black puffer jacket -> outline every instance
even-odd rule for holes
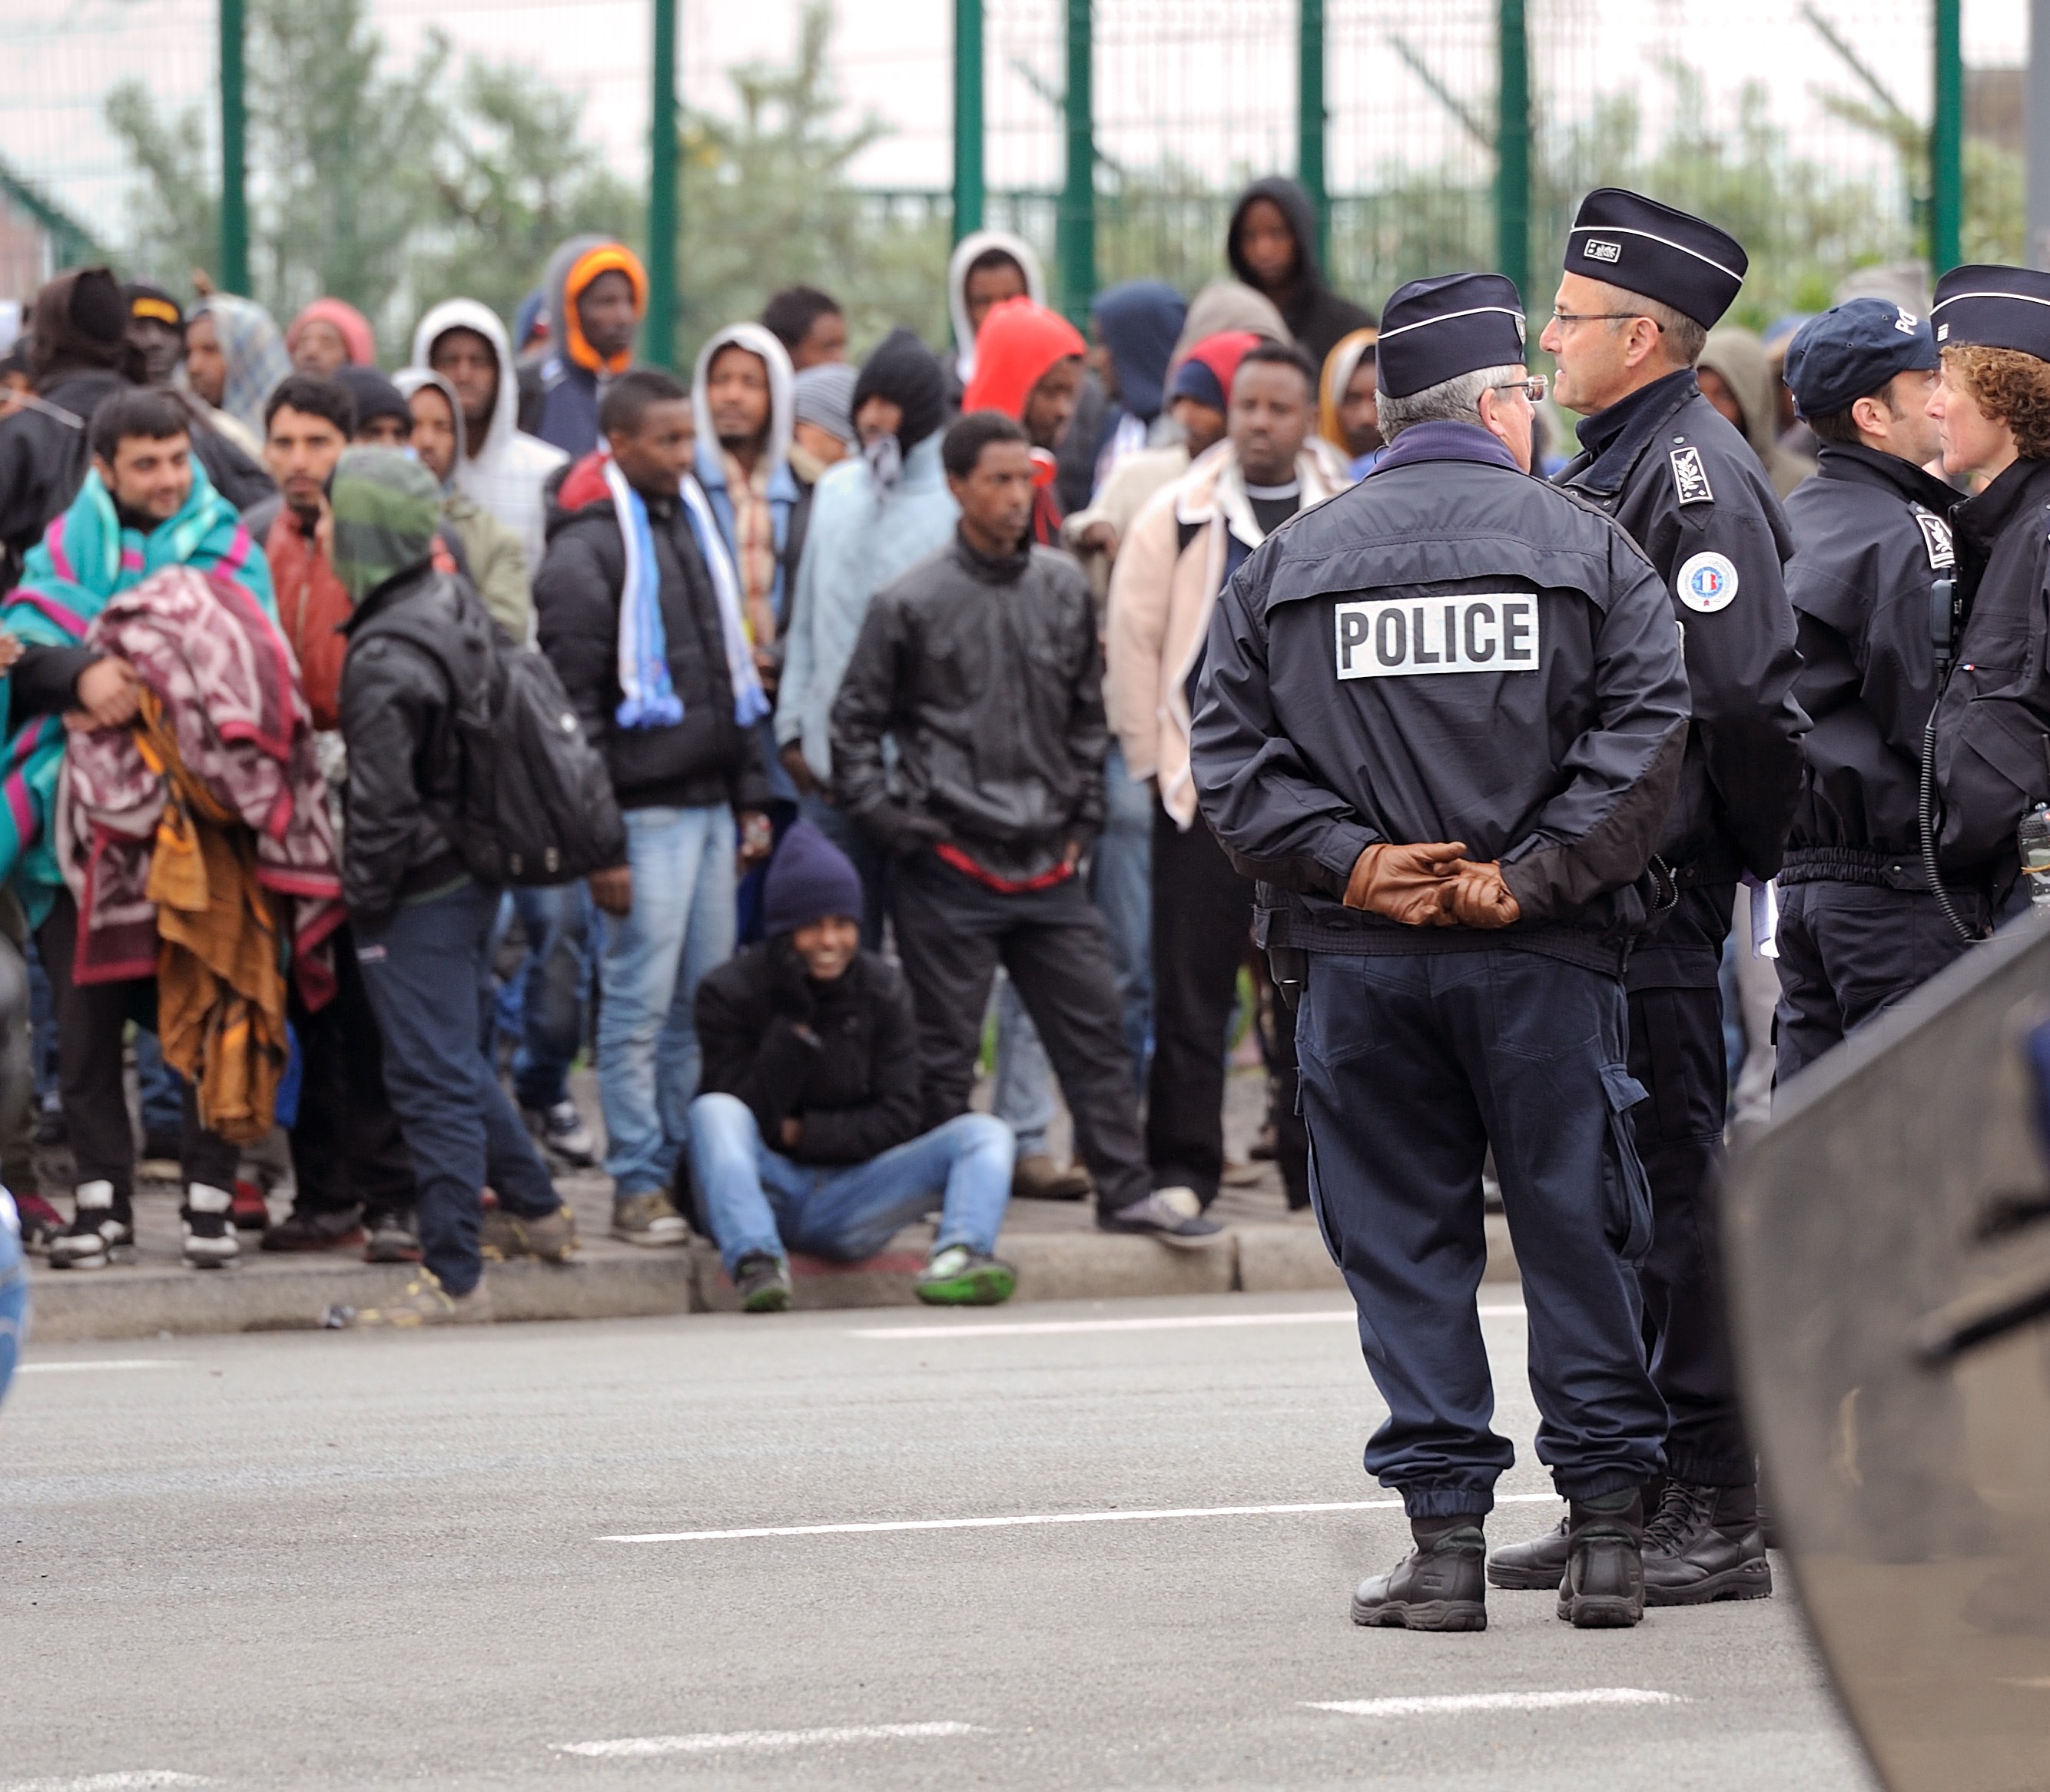
[[[87,425],[100,402],[130,384],[119,372],[107,368],[81,368],[51,376],[37,395],[47,410],[23,409],[0,421],[0,546],[5,548],[5,568],[0,568],[0,587],[10,588],[18,581],[26,552],[39,540],[45,528],[76,496],[91,461]]]
[[[1101,827],[1107,738],[1097,629],[1086,579],[1067,555],[1036,546],[996,560],[971,550],[957,534],[953,542],[879,592],[872,601],[831,713],[835,788],[843,804],[885,845],[899,854],[949,841],[1000,877],[1029,879],[1053,868],[1071,840],[1085,846]],[[882,742],[894,737],[898,762],[886,767]]]
[[[1270,294],[1295,341],[1320,369],[1335,343],[1353,330],[1375,324],[1372,312],[1337,294],[1329,287],[1318,259],[1314,215],[1306,192],[1296,181],[1284,177],[1271,177],[1252,182],[1234,203],[1228,236],[1228,256],[1234,274],[1242,282],[1259,290],[1259,283],[1238,248],[1240,224],[1247,206],[1262,198],[1276,205],[1288,222],[1297,247],[1297,280],[1292,290],[1285,294]]]
[[[384,917],[406,896],[455,882],[466,873],[450,832],[460,797],[461,768],[451,687],[449,643],[489,639],[489,624],[480,600],[464,581],[422,564],[388,579],[363,599],[345,627],[349,641],[341,682],[341,729],[348,756],[344,896],[351,913],[369,919]],[[473,655],[465,666],[481,683],[490,676],[488,653]]]
[[[607,496],[574,508],[551,508],[548,549],[533,587],[540,645],[555,667],[591,742],[606,755],[621,808],[731,804],[737,809],[760,808],[770,796],[759,729],[742,729],[736,723],[715,592],[679,499],[656,497],[645,500],[660,581],[660,601],[672,684],[684,709],[682,722],[668,728],[622,729],[614,721],[622,696],[618,673],[620,599],[625,579],[625,546],[611,500]],[[561,489],[574,490],[587,483],[579,467]]]
[[[861,952],[840,978],[824,984],[811,980],[786,935],[748,948],[705,977],[696,998],[696,1026],[703,1056],[700,1092],[731,1094],[749,1105],[768,1146],[800,1162],[835,1164],[862,1163],[918,1135],[921,1109],[914,1014],[909,988],[900,971],[878,955]],[[781,1144],[780,1124],[793,1116],[803,1123],[797,1146]]]

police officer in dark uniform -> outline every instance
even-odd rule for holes
[[[2019,822],[2050,790],[2050,683],[2045,683],[2046,634],[2050,634],[2050,575],[2044,545],[2050,535],[2050,274],[2006,267],[1965,266],[1939,280],[1931,317],[1943,359],[1942,380],[1931,404],[1941,433],[1945,471],[1955,479],[1973,475],[1987,483],[1952,512],[1963,622],[1955,665],[1939,704],[1935,765],[1942,813],[1939,855],[1945,880],[1978,885],[2003,915],[2027,904],[2015,837]]]
[[[1953,603],[1954,555],[1947,517],[1958,493],[1923,468],[1940,452],[1936,424],[1927,412],[1940,361],[1931,325],[1883,298],[1861,297],[1806,323],[1789,345],[1785,373],[1799,413],[1821,442],[1818,471],[1785,501],[1795,551],[1786,572],[1803,664],[1794,691],[1813,726],[1804,739],[1802,793],[1779,876],[1777,1076],[1781,1083],[1958,957],[1986,925],[1985,898],[1970,888],[1932,890],[1923,852],[1923,742],[1939,688],[1932,617],[1948,633]]]
[[[1297,1036],[1315,1210],[1358,1307],[1363,1351],[1390,1413],[1366,1450],[1367,1470],[1402,1493],[1416,1549],[1354,1595],[1356,1623],[1444,1630],[1485,1627],[1483,1521],[1513,1447],[1491,1429],[1494,1396],[1475,1299],[1485,1261],[1482,1162],[1491,1143],[1530,1310],[1531,1385],[1542,1417],[1536,1447],[1569,1505],[1569,1555],[1558,1614],[1583,1627],[1635,1624],[1642,1614],[1643,1487],[1660,1471],[1666,1414],[1645,1365],[1635,1263],[1650,1236],[1650,1196],[1627,1117],[1643,1092],[1627,1069],[1623,964],[1658,898],[1647,868],[1678,787],[1689,714],[1678,641],[1662,585],[1629,537],[1594,508],[1528,476],[1534,417],[1517,290],[1500,275],[1473,274],[1411,282],[1389,300],[1377,349],[1384,454],[1370,478],[1277,530],[1225,588],[1210,626],[1192,734],[1192,764],[1202,812],[1233,860],[1261,883],[1257,924],[1283,984],[1301,988]]]
[[[1633,952],[1628,968],[1631,1071],[1651,1092],[1634,1120],[1654,1196],[1654,1241],[1640,1271],[1654,1379],[1670,1408],[1669,1479],[1647,1535],[1644,1562],[1647,1604],[1769,1595],[1771,1583],[1757,1511],[1754,1458],[1741,1420],[1719,1268],[1713,1186],[1728,1104],[1718,970],[1740,877],[1767,880],[1776,869],[1799,785],[1801,713],[1790,691],[1798,662],[1781,571],[1791,545],[1777,497],[1749,444],[1700,394],[1693,369],[1709,329],[1736,297],[1748,262],[1740,245],[1713,225],[1635,194],[1608,188],[1588,195],[1570,231],[1553,316],[1541,341],[1557,361],[1558,401],[1583,415],[1580,453],[1558,477],[1624,526],[1655,566],[1681,625],[1693,713],[1680,790],[1658,850],[1677,886],[1677,902]],[[1556,1585],[1565,1537],[1499,1552],[1489,1567],[1498,1586]]]

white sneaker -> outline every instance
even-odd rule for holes
[[[185,1205],[181,1210],[183,1229],[183,1251],[185,1261],[194,1268],[223,1268],[238,1260],[240,1249],[232,1217],[232,1192],[195,1182],[189,1186]]]

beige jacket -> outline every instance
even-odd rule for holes
[[[1122,745],[1127,770],[1135,780],[1156,777],[1163,805],[1183,831],[1193,825],[1198,806],[1189,765],[1191,716],[1184,687],[1200,649],[1225,574],[1227,532],[1251,548],[1264,539],[1251,510],[1234,451],[1227,441],[1201,457],[1183,477],[1157,494],[1137,517],[1119,551],[1112,576],[1106,618],[1105,706],[1109,723]],[[1312,437],[1297,460],[1305,509],[1348,486],[1342,458],[1328,443]]]

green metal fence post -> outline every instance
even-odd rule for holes
[[[984,63],[982,0],[954,0],[953,239],[956,242],[983,227],[984,208]]]
[[[1059,206],[1057,243],[1061,307],[1072,320],[1082,324],[1096,287],[1095,150],[1093,115],[1093,52],[1091,0],[1066,0],[1066,181]]]
[[[1530,215],[1531,115],[1525,0],[1499,0],[1499,74],[1496,138],[1497,165],[1495,199],[1497,268],[1515,284],[1528,306],[1530,301]]]
[[[1325,0],[1298,0],[1299,45],[1297,109],[1298,142],[1297,176],[1311,204],[1317,237],[1316,247],[1319,264],[1328,271],[1330,267],[1330,227],[1327,166],[1327,110],[1325,67]]]
[[[244,71],[246,37],[244,0],[218,0],[221,152],[221,182],[219,212],[219,283],[227,292],[246,296],[250,292],[248,227],[247,202],[247,118]]]
[[[1933,273],[1940,275],[1962,260],[1964,98],[1959,0],[1935,0],[1935,107],[1930,149],[1931,170],[1931,255]]]
[[[647,222],[649,296],[641,350],[650,363],[665,368],[674,366],[677,298],[678,168],[680,150],[677,126],[676,61],[676,0],[653,0],[653,27],[650,154]]]

